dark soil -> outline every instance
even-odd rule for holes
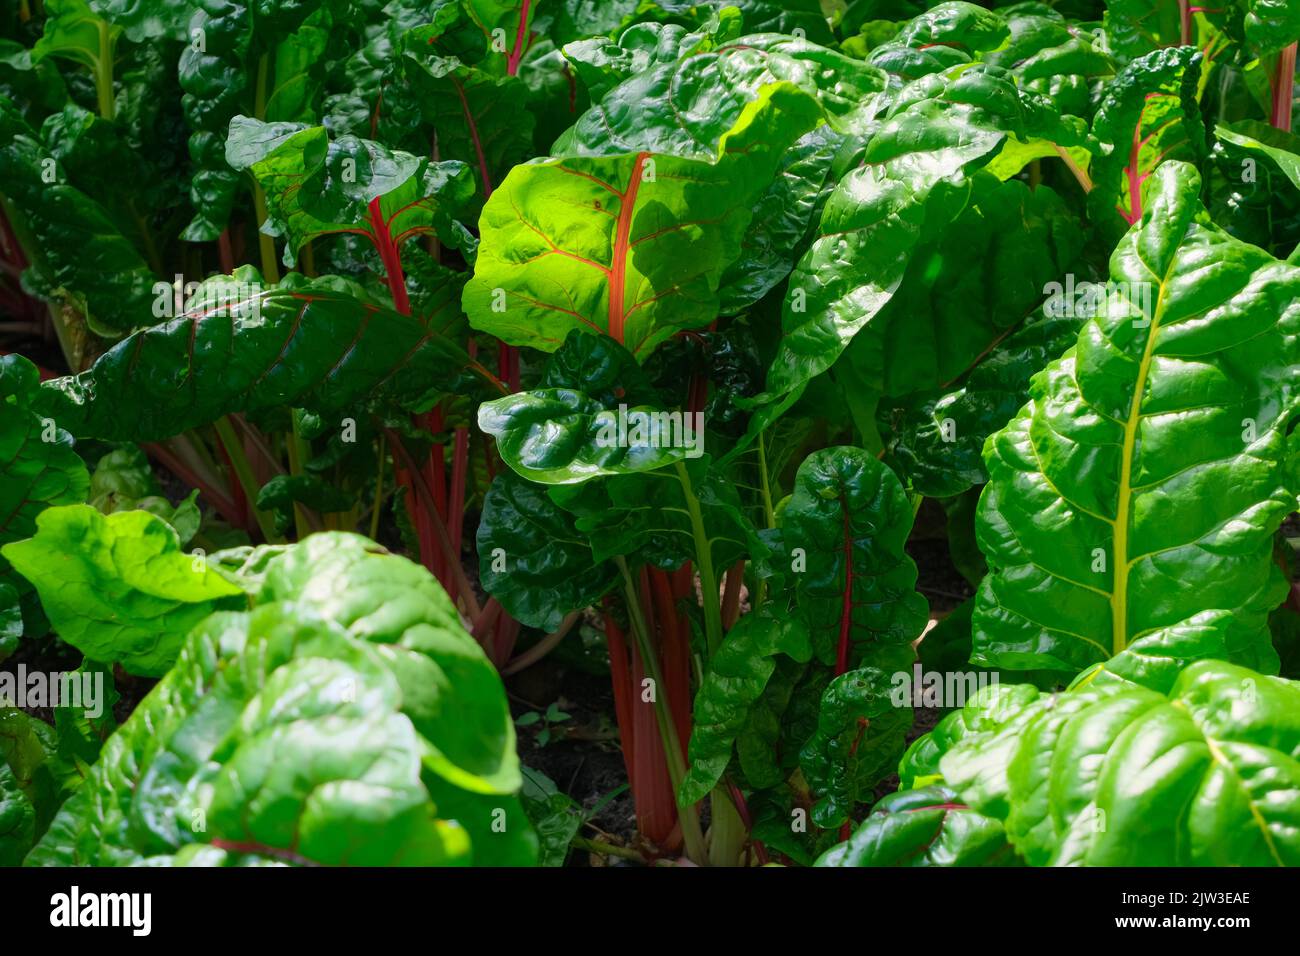
[[[550,740],[539,742],[544,723],[518,728],[518,746],[521,762],[553,779],[558,789],[573,798],[585,815],[599,807],[588,819],[582,835],[620,844],[631,843],[636,830],[635,813],[613,715],[614,707],[609,676],[590,675],[547,658],[505,681],[512,711],[516,718],[530,711],[544,711],[554,702],[570,719],[550,726]],[[572,854],[574,862],[584,854]]]

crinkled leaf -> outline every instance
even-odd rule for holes
[[[368,401],[419,411],[425,409],[446,390],[455,390],[464,370],[478,367],[459,345],[417,317],[402,315],[371,303],[323,278],[264,291],[254,269],[242,268],[234,276],[209,279],[184,315],[129,337],[100,358],[88,372],[45,383],[34,406],[77,436],[110,439],[159,440],[238,411],[253,412],[281,406],[301,407],[327,415],[351,410]]]
[[[881,800],[849,840],[824,853],[816,862],[816,866],[854,867],[1007,866],[1019,863],[1000,823],[962,805],[951,789],[940,785],[914,790],[900,791]]]
[[[192,631],[178,661],[107,744],[88,781],[62,810],[27,864],[193,864],[195,844],[280,862],[366,865],[533,862],[538,844],[513,794],[521,784],[508,708],[494,669],[460,623],[449,600],[425,570],[349,534],[315,535],[271,560],[252,612],[214,614]],[[497,832],[493,807],[507,809],[507,832]]]
[[[495,477],[485,497],[477,534],[477,552],[483,556],[479,572],[484,587],[517,621],[547,631],[555,630],[568,612],[590,606],[614,585],[618,573],[612,564],[596,560],[589,543],[574,525],[574,517],[552,501],[544,488],[507,470]]]
[[[890,699],[890,675],[874,666],[845,672],[832,680],[822,696],[816,729],[800,753],[799,764],[809,787],[818,798],[811,813],[812,822],[823,829],[838,826],[847,820],[856,804],[869,801],[875,785],[892,771],[905,748],[905,735],[912,722],[911,707],[896,707]]]
[[[1264,618],[1283,598],[1286,584],[1271,558],[1273,532],[1295,505],[1297,489],[1286,436],[1297,398],[1294,380],[1300,272],[1231,237],[1212,224],[1199,201],[1200,177],[1189,165],[1170,162],[1160,167],[1143,223],[1128,234],[1111,258],[1112,281],[1103,313],[1087,321],[1075,346],[1033,379],[1029,402],[1004,429],[990,437],[984,455],[990,479],[980,503],[977,534],[992,571],[981,587],[974,621],[974,661],[1008,669],[1078,670],[1107,659],[1150,633],[1182,623],[1206,608],[1229,610],[1242,637],[1228,642],[1237,660],[1275,671],[1271,647],[1250,637],[1265,634]]]
[[[903,549],[912,526],[912,507],[896,475],[874,457],[859,448],[835,447],[811,454],[799,467],[792,496],[780,515],[784,543],[793,567],[799,612],[809,625],[817,658],[829,664],[839,659],[842,666],[856,666],[875,645],[907,645],[921,633],[927,619],[926,599],[915,591],[916,566]]]
[[[1294,821],[1300,810],[1300,725],[1297,721],[1300,690],[1295,683],[1217,661],[1197,661],[1184,670],[1166,694],[1123,684],[1090,685],[1073,691],[1023,701],[1001,720],[956,741],[941,759],[945,780],[973,808],[1002,820],[1011,841],[1030,864],[1180,866],[1203,865],[1295,865],[1300,856]]]
[[[129,672],[145,676],[161,676],[172,664],[188,629],[217,609],[241,603],[242,590],[182,551],[175,531],[162,520],[144,511],[121,512],[105,516],[86,504],[48,508],[37,517],[35,536],[3,546],[4,557],[33,584],[58,636],[96,662],[119,663]]]
[[[1089,172],[1095,188],[1088,195],[1089,216],[1109,234],[1117,237],[1122,230],[1142,219],[1148,182],[1160,163],[1169,160],[1201,161],[1206,153],[1205,134],[1197,98],[1203,58],[1198,50],[1188,47],[1158,50],[1129,63],[1109,85],[1092,124],[1092,135],[1097,142]]]
[[[783,654],[799,662],[806,662],[812,657],[808,633],[802,621],[756,613],[743,616],[732,628],[710,660],[707,672],[695,698],[688,758],[688,772],[677,792],[679,805],[688,806],[702,799],[717,785],[731,760],[734,740],[744,725],[752,706],[762,694],[776,666],[775,655]]]
[[[825,205],[817,237],[791,276],[782,316],[783,334],[779,351],[771,367],[762,401],[772,402],[788,394],[833,365],[847,345],[882,312],[903,284],[911,261],[925,239],[937,236],[965,209],[975,187],[966,176],[992,158],[1014,132],[1026,140],[1040,135],[1067,142],[1070,134],[1045,99],[1018,91],[1011,75],[997,68],[976,65],[952,78],[928,77],[901,91],[891,113],[869,139],[863,166],[841,180]],[[977,355],[978,350],[957,365],[956,372]]]

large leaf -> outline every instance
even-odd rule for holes
[[[709,667],[695,699],[690,743],[688,772],[678,791],[679,804],[685,806],[696,803],[717,785],[731,760],[733,744],[745,723],[751,708],[762,694],[776,667],[775,655],[782,654],[804,663],[812,657],[808,634],[801,621],[756,613],[743,616],[726,636],[722,644],[709,661]]]
[[[978,725],[957,736],[939,759],[945,781],[973,809],[1001,820],[1016,850],[1031,864],[1133,866],[1272,866],[1300,864],[1300,842],[1294,822],[1300,811],[1300,686],[1215,660],[1190,664],[1166,694],[1130,685],[1094,685],[1060,694],[1008,701],[1005,687],[996,689],[1001,703],[994,715],[986,698],[943,721]]]
[[[1020,181],[1001,183],[983,171],[971,178],[965,208],[948,224],[942,235],[918,243],[895,295],[856,336],[844,355],[855,382],[889,396],[927,388],[949,389],[966,376],[1033,313],[1056,282],[1075,263],[1082,243],[1077,224],[1057,194],[1043,185],[1032,191]]]
[[[530,626],[553,632],[568,612],[591,605],[613,586],[618,573],[612,564],[595,559],[590,545],[574,526],[574,518],[551,500],[543,487],[517,476],[513,471],[505,471],[494,479],[485,497],[476,537],[482,584],[516,620]]]
[[[814,453],[799,466],[793,494],[780,517],[787,560],[792,561],[799,611],[808,624],[817,656],[825,663],[838,662],[840,670],[869,661],[875,645],[906,646],[919,635],[927,619],[927,601],[915,590],[916,566],[903,549],[912,524],[912,507],[896,475],[878,460],[860,448],[836,447]]]
[[[554,144],[554,155],[595,157],[644,152],[715,163],[727,133],[750,124],[753,113],[765,111],[778,94],[800,92],[814,100],[833,125],[871,101],[884,88],[885,77],[878,71],[840,53],[796,37],[764,34],[742,37],[707,50],[692,48],[675,61],[657,63],[633,74],[601,98]],[[780,153],[780,144],[768,142],[763,145]]]
[[[37,517],[48,507],[84,502],[89,489],[89,476],[83,463],[73,450],[71,436],[52,422],[47,422],[27,408],[39,385],[39,376],[36,367],[20,355],[0,355],[0,513],[6,517],[0,523],[0,547],[35,534]],[[4,600],[6,624],[0,630],[0,658],[7,657],[15,648],[18,636],[23,632],[23,616],[34,633],[41,618],[29,581],[13,571],[8,561],[0,555],[0,587],[27,606],[15,625],[12,617],[14,605]]]
[[[1063,113],[1084,117],[1092,115],[1096,86],[1116,72],[1115,64],[1095,35],[1077,27],[1054,9],[1041,4],[1022,4],[1004,10],[1010,35],[1006,43],[981,55],[981,61],[1013,70],[1020,79],[1023,88],[1048,95]]]
[[[717,316],[723,270],[738,257],[754,204],[773,177],[785,149],[815,125],[822,112],[847,111],[881,84],[877,73],[806,42],[760,37],[650,69],[615,87],[554,146],[557,157],[516,167],[486,205],[480,223],[482,242],[475,276],[466,288],[464,304],[473,324],[509,342],[553,351],[571,328],[608,333],[641,359],[677,330],[705,326]]]
[[[2,548],[5,558],[38,589],[43,607],[58,635],[93,661],[121,664],[129,673],[159,677],[173,664],[188,629],[219,607],[239,606],[242,590],[181,550],[175,531],[162,520],[145,511],[125,511],[105,516],[86,504],[48,508],[36,518],[36,534],[27,540],[9,543]]]
[[[1107,659],[1153,631],[1177,625],[1205,609],[1229,611],[1239,632],[1234,659],[1275,670],[1277,657],[1251,635],[1266,633],[1264,618],[1285,594],[1285,581],[1271,559],[1273,532],[1296,504],[1297,484],[1287,452],[1287,431],[1298,398],[1291,370],[1296,362],[1300,272],[1227,235],[1211,223],[1199,201],[1200,176],[1187,164],[1167,163],[1160,168],[1142,224],[1127,235],[1112,257],[1106,309],[1086,323],[1075,346],[1033,379],[1028,405],[985,445],[985,462],[991,478],[979,505],[978,537],[992,571],[982,585],[974,621],[974,661],[1011,669],[1077,670]]]
[[[951,789],[943,786],[932,786],[916,790],[905,790],[892,794],[875,804],[870,815],[848,841],[824,853],[815,863],[820,867],[862,867],[997,866],[1016,865],[1018,861],[999,822],[963,806]]]
[[[709,458],[689,460],[674,468],[617,475],[576,487],[554,489],[551,497],[578,516],[574,526],[588,541],[597,561],[625,555],[666,570],[679,568],[686,560],[701,559],[696,547],[701,543],[708,548],[714,568],[723,568],[744,557],[762,556],[766,549],[743,512],[736,489],[710,468]],[[696,542],[692,508],[697,506],[703,542]]]
[[[324,126],[309,127],[294,123],[267,123],[237,115],[231,122],[226,148],[226,161],[233,169],[249,171],[265,189],[270,215],[263,230],[286,237],[285,264],[294,265],[297,251],[313,239],[326,234],[361,233],[382,249],[389,240],[396,247],[414,235],[435,235],[455,248],[467,242],[462,229],[451,218],[473,191],[469,168],[458,162],[437,163],[347,134],[331,140]]]
[[[1205,133],[1197,100],[1203,57],[1196,48],[1182,47],[1155,51],[1128,64],[1111,83],[1093,121],[1092,134],[1097,142],[1089,172],[1095,187],[1088,195],[1090,217],[1110,236],[1118,236],[1122,230],[1142,219],[1147,183],[1161,162],[1172,159],[1200,162],[1205,156]]]
[[[808,236],[835,184],[852,161],[856,160],[862,144],[859,136],[839,133],[827,124],[805,134],[786,153],[774,178],[755,204],[753,219],[742,242],[740,257],[727,268],[722,280],[721,309],[724,314],[740,312],[757,302],[787,276],[805,249]]]
[[[355,535],[317,535],[273,561],[252,612],[215,614],[192,631],[175,666],[107,743],[85,786],[63,807],[46,836],[27,859],[28,865],[269,862],[343,864],[533,863],[537,842],[513,794],[520,783],[512,726],[501,686],[484,654],[459,625],[454,609],[428,573],[400,558],[374,553]]]
[[[1045,99],[1018,90],[1012,75],[998,68],[976,65],[952,77],[927,77],[904,89],[868,143],[863,166],[842,179],[826,203],[816,239],[791,276],[782,316],[783,336],[761,401],[773,401],[795,390],[834,364],[846,346],[887,306],[901,286],[915,252],[924,240],[938,236],[966,207],[974,188],[967,176],[994,157],[1013,133],[1022,140],[1044,137],[1068,143],[1072,134]]]
[[[192,132],[188,148],[194,165],[190,196],[196,214],[181,236],[190,241],[215,240],[227,224],[242,177],[226,163],[224,145],[230,120],[241,114],[272,122],[308,122],[315,118],[331,31],[346,15],[346,5],[338,0],[309,4],[274,2],[255,8],[235,0],[202,0],[189,28],[203,38],[203,44],[189,43],[181,53],[178,68],[185,115]]]
[[[125,237],[105,207],[67,181],[66,172],[10,101],[0,96],[0,184],[32,238],[34,260],[27,282],[52,296],[64,290],[84,302],[87,319],[106,334],[118,334],[156,320],[151,311],[155,277],[132,242]]]
[[[915,492],[930,497],[951,497],[988,480],[981,455],[986,438],[1006,424],[1026,401],[1031,377],[1075,342],[1087,308],[1077,308],[1075,296],[1056,296],[1030,317],[1022,327],[1004,330],[1004,337],[969,374],[950,387],[916,392],[880,404],[877,415],[879,428],[886,445],[887,460]]]
[[[415,316],[405,316],[365,300],[355,291],[327,279],[293,283],[265,292],[255,271],[244,267],[233,276],[208,280],[182,316],[133,335],[105,354],[86,373],[45,383],[33,407],[78,436],[120,440],[159,440],[233,413],[291,405],[336,415],[371,400],[417,411],[429,407],[444,390],[455,390],[465,369],[479,368],[457,344]]]
[[[921,13],[901,26],[893,37],[870,51],[868,61],[886,71],[895,87],[922,77],[972,63],[981,53],[1003,47],[1009,36],[1009,29],[1002,14],[959,0],[949,0]]]
[[[600,100],[613,88],[633,76],[677,61],[691,54],[709,52],[738,37],[743,27],[740,16],[725,9],[692,32],[680,24],[648,22],[634,24],[614,35],[575,40],[563,46],[563,54],[576,76],[594,100]]]
[[[776,87],[770,95],[771,106],[746,115],[746,123],[718,137],[720,154],[715,163],[640,152],[619,157],[543,160],[515,167],[485,206],[480,225],[482,236],[475,273],[465,290],[464,305],[473,325],[508,342],[553,351],[573,328],[608,334],[642,359],[677,330],[702,327],[717,317],[722,270],[739,255],[741,241],[752,215],[751,206],[768,183],[785,146],[812,124],[816,106],[792,88]]]
[[[467,65],[456,57],[429,53],[430,45],[445,28],[439,27],[429,30],[415,29],[406,36],[400,67],[423,120],[435,129],[440,158],[460,161],[473,168],[480,198],[488,198],[512,167],[533,156],[532,142],[535,122],[532,112],[519,106],[528,99],[528,88],[519,76],[501,76]]]

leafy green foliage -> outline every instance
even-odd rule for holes
[[[1165,693],[1129,684],[1087,684],[1059,695],[1020,694],[1017,688],[995,687],[941,723],[932,736],[943,739],[938,763],[945,782],[971,809],[1001,822],[1017,853],[1031,864],[1078,865],[1294,865],[1298,853],[1289,819],[1295,811],[1294,709],[1299,691],[1294,683],[1214,660],[1190,664]]]
[[[460,627],[449,601],[425,571],[396,557],[374,552],[356,536],[319,535],[272,560],[251,611],[214,613],[191,631],[174,666],[106,745],[87,782],[63,807],[28,864],[188,863],[205,846],[227,861],[352,864],[523,863],[536,859],[537,845],[514,795],[521,783],[505,698],[483,653]],[[493,832],[495,809],[507,809],[506,831]]]
[[[0,356],[0,489],[0,512],[6,516],[0,527],[0,548],[25,538],[35,532],[37,518],[47,507],[72,504],[85,500],[91,482],[85,466],[72,448],[71,435],[31,411],[29,406],[39,383],[37,368],[19,355]],[[44,620],[27,579],[14,571],[9,561],[0,554],[0,586],[3,590],[4,626],[0,630],[0,659],[11,655],[26,625],[36,637]]]
[[[369,300],[356,288],[321,278],[264,290],[256,270],[248,267],[230,279],[214,278],[197,291],[184,315],[133,335],[108,352],[86,373],[45,384],[33,405],[77,436],[107,439],[161,439],[238,411],[256,411],[291,403],[325,414],[355,411],[366,401],[391,399],[399,408],[424,409],[475,365],[464,349],[415,317],[400,315]]]
[[[1259,640],[1266,615],[1285,595],[1285,582],[1272,560],[1272,533],[1297,501],[1287,435],[1297,396],[1287,378],[1297,340],[1289,303],[1300,288],[1300,273],[1214,227],[1199,202],[1200,176],[1185,164],[1169,163],[1159,169],[1150,207],[1113,255],[1105,312],[1087,320],[1075,346],[1034,378],[1027,406],[984,448],[990,482],[979,504],[978,537],[992,572],[982,584],[974,620],[976,662],[1015,669],[1041,668],[1076,672],[1207,608],[1231,610],[1236,636],[1226,640],[1227,658],[1268,671],[1277,668],[1271,647]],[[1176,580],[1197,581],[1194,590],[1169,587]]]
[[[171,667],[187,631],[218,608],[241,604],[242,590],[180,550],[179,539],[170,525],[146,511],[125,511],[105,516],[86,504],[47,508],[37,516],[35,536],[3,546],[4,556],[36,589],[52,625],[62,638],[94,661],[120,664],[129,672],[145,676],[162,676]]]
[[[0,711],[0,864],[565,864],[573,847],[631,862],[829,865],[1017,865],[1292,862],[1292,684],[1266,675],[1295,673],[1296,550],[1285,520],[1300,500],[1296,326],[1300,296],[1300,142],[1293,134],[1296,8],[1280,0],[1197,7],[1171,0],[994,4],[908,0],[325,0],[48,0],[0,13],[0,653],[104,684],[104,710]],[[599,702],[514,690],[552,705],[509,709],[500,682],[542,658],[609,677],[627,781],[572,794],[516,757],[516,727],[541,765],[611,738]],[[600,811],[628,790],[640,833],[622,842]],[[908,748],[917,704],[949,715]],[[355,529],[418,558],[422,568],[348,532]],[[998,679],[972,702],[952,687]]]

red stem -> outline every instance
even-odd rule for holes
[[[742,792],[732,779],[727,779],[727,786],[742,822],[747,832],[752,831],[752,818]],[[770,862],[765,846],[760,840],[751,840],[754,850],[760,864],[765,865]]]
[[[228,275],[233,273],[235,267],[229,229],[223,229],[218,239],[219,261],[223,274]]]
[[[612,252],[609,284],[608,317],[608,334],[618,342],[624,345],[624,327],[627,313],[625,309],[625,288],[627,264],[631,245],[630,239],[632,220],[645,163],[649,156],[648,152],[641,152],[636,155],[627,188],[621,195],[620,209],[616,225],[614,245]]]
[[[490,177],[484,152],[481,142],[477,125],[460,82],[455,77],[451,77],[451,81],[459,99],[475,153],[483,188],[485,200],[490,197],[493,191],[493,185]]]
[[[397,247],[393,240],[388,224],[383,217],[380,205],[380,196],[370,200],[369,215],[373,240],[385,270],[385,278],[388,285],[395,309],[405,315],[410,315],[410,305],[399,254]]]
[[[520,63],[527,49],[525,44],[531,0],[523,0],[520,11],[520,16],[513,48],[508,55],[507,66],[507,75],[516,76]]]
[[[1271,83],[1273,95],[1272,125],[1281,130],[1290,132],[1292,125],[1291,119],[1294,94],[1294,82],[1297,59],[1297,43],[1292,43],[1279,53],[1277,66]]]

